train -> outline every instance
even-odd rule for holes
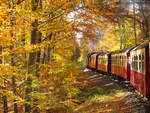
[[[104,73],[108,75],[112,75],[123,79],[129,81],[130,85],[134,87],[142,96],[148,99],[150,99],[150,44],[149,42],[138,45],[131,48],[128,48],[115,51],[111,52],[92,52],[87,55],[87,68],[98,71],[102,73]]]

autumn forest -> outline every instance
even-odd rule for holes
[[[130,47],[147,42],[149,42],[150,36],[150,0],[0,0],[0,113],[59,113],[59,110],[65,113],[71,113],[82,101],[80,94],[82,90],[87,84],[86,80],[82,80],[82,77],[86,74],[81,70],[86,64],[86,57],[89,52],[94,51],[113,51]]]

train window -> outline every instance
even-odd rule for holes
[[[117,67],[119,64],[119,56],[117,56]]]
[[[122,67],[122,56],[120,56],[120,64]]]
[[[120,56],[117,57],[118,63],[118,67],[120,64],[120,59],[119,58]]]
[[[93,58],[93,63],[95,63],[95,58]]]
[[[121,55],[119,58],[120,63],[119,64],[121,67]]]
[[[116,56],[114,56],[114,65],[116,65]]]
[[[113,56],[111,59],[112,65],[113,63]]]
[[[135,62],[137,59],[137,54],[135,57]]]
[[[135,56],[135,60],[133,61],[135,61],[134,66],[135,66],[135,70],[137,70],[137,59],[136,61],[137,57],[138,56]]]
[[[102,57],[100,57],[100,64],[102,64]]]
[[[116,64],[118,67],[118,56],[116,56]]]
[[[142,65],[141,58],[141,54],[139,54],[139,58],[138,63],[139,72],[142,72]]]
[[[101,55],[99,59],[99,61],[100,59],[99,64],[101,64]]]
[[[142,60],[144,60],[144,55],[142,53]]]
[[[114,56],[114,65],[116,65],[116,56]]]
[[[101,57],[99,57],[99,64],[101,64]]]
[[[142,72],[142,63],[143,62],[139,61],[139,71]]]
[[[145,64],[144,55],[142,53],[142,59],[141,64],[142,62],[142,67],[141,71],[144,75],[145,71]]]
[[[118,65],[118,56],[116,56],[116,65]]]
[[[134,70],[135,68],[135,59],[136,59],[134,54]]]
[[[135,59],[136,57],[135,62],[135,68],[138,72],[138,56],[136,54],[136,56]]]
[[[120,56],[120,66],[122,66],[122,56]]]
[[[116,66],[116,55],[114,58],[114,63]]]
[[[120,64],[120,56],[118,56],[118,67]]]
[[[139,56],[139,60],[141,60],[141,53]]]
[[[134,70],[136,70],[136,56],[134,56]]]
[[[134,57],[132,57],[132,64],[131,65],[134,70]]]
[[[123,55],[121,58],[121,66],[123,66]]]
[[[126,57],[126,56],[123,56],[123,64],[125,67]]]
[[[118,63],[118,67],[120,64],[120,58],[119,60],[120,56],[117,57]]]
[[[121,57],[122,60],[121,65],[123,66],[124,59],[122,55],[122,59]]]
[[[122,66],[124,66],[124,56],[122,56]]]
[[[113,66],[115,64],[115,60],[113,55]]]
[[[111,59],[112,65],[113,63],[113,56]]]
[[[135,69],[134,63],[135,65],[134,59],[134,55],[133,57],[133,69]]]
[[[119,64],[121,67],[121,56],[119,56]]]
[[[99,59],[99,64],[101,64],[101,56]]]
[[[117,65],[117,55],[115,58],[115,65]]]
[[[118,56],[118,66],[120,66],[120,56]]]
[[[89,62],[91,62],[91,58],[89,56]]]
[[[117,63],[117,59],[115,55],[115,66]]]
[[[100,57],[98,57],[98,64],[100,64]]]
[[[118,56],[118,66],[120,66],[120,56]]]
[[[124,66],[124,56],[122,56],[122,66]]]
[[[107,64],[107,58],[105,56],[105,64]]]
[[[114,55],[112,61],[113,59],[113,66],[114,64]]]
[[[125,58],[126,57],[122,56],[122,66],[124,66]]]

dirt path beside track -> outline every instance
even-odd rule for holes
[[[150,109],[149,102],[145,100],[132,90],[125,85],[126,84],[122,85],[121,82],[116,79],[114,79],[114,77],[97,73],[96,72],[88,71],[84,73],[86,73],[86,76],[82,79],[86,79],[88,83],[88,85],[84,88],[83,88],[81,93],[79,97],[82,102],[74,111],[74,113],[150,113]]]

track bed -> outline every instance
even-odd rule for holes
[[[150,113],[150,106],[149,101],[145,100],[130,86],[128,82],[120,80],[119,80],[113,76],[110,76],[106,75],[91,71],[88,71],[84,73],[86,73],[86,77],[83,79],[86,79],[88,83],[88,85],[84,88],[83,89],[80,95],[82,102],[74,111],[74,113]]]

